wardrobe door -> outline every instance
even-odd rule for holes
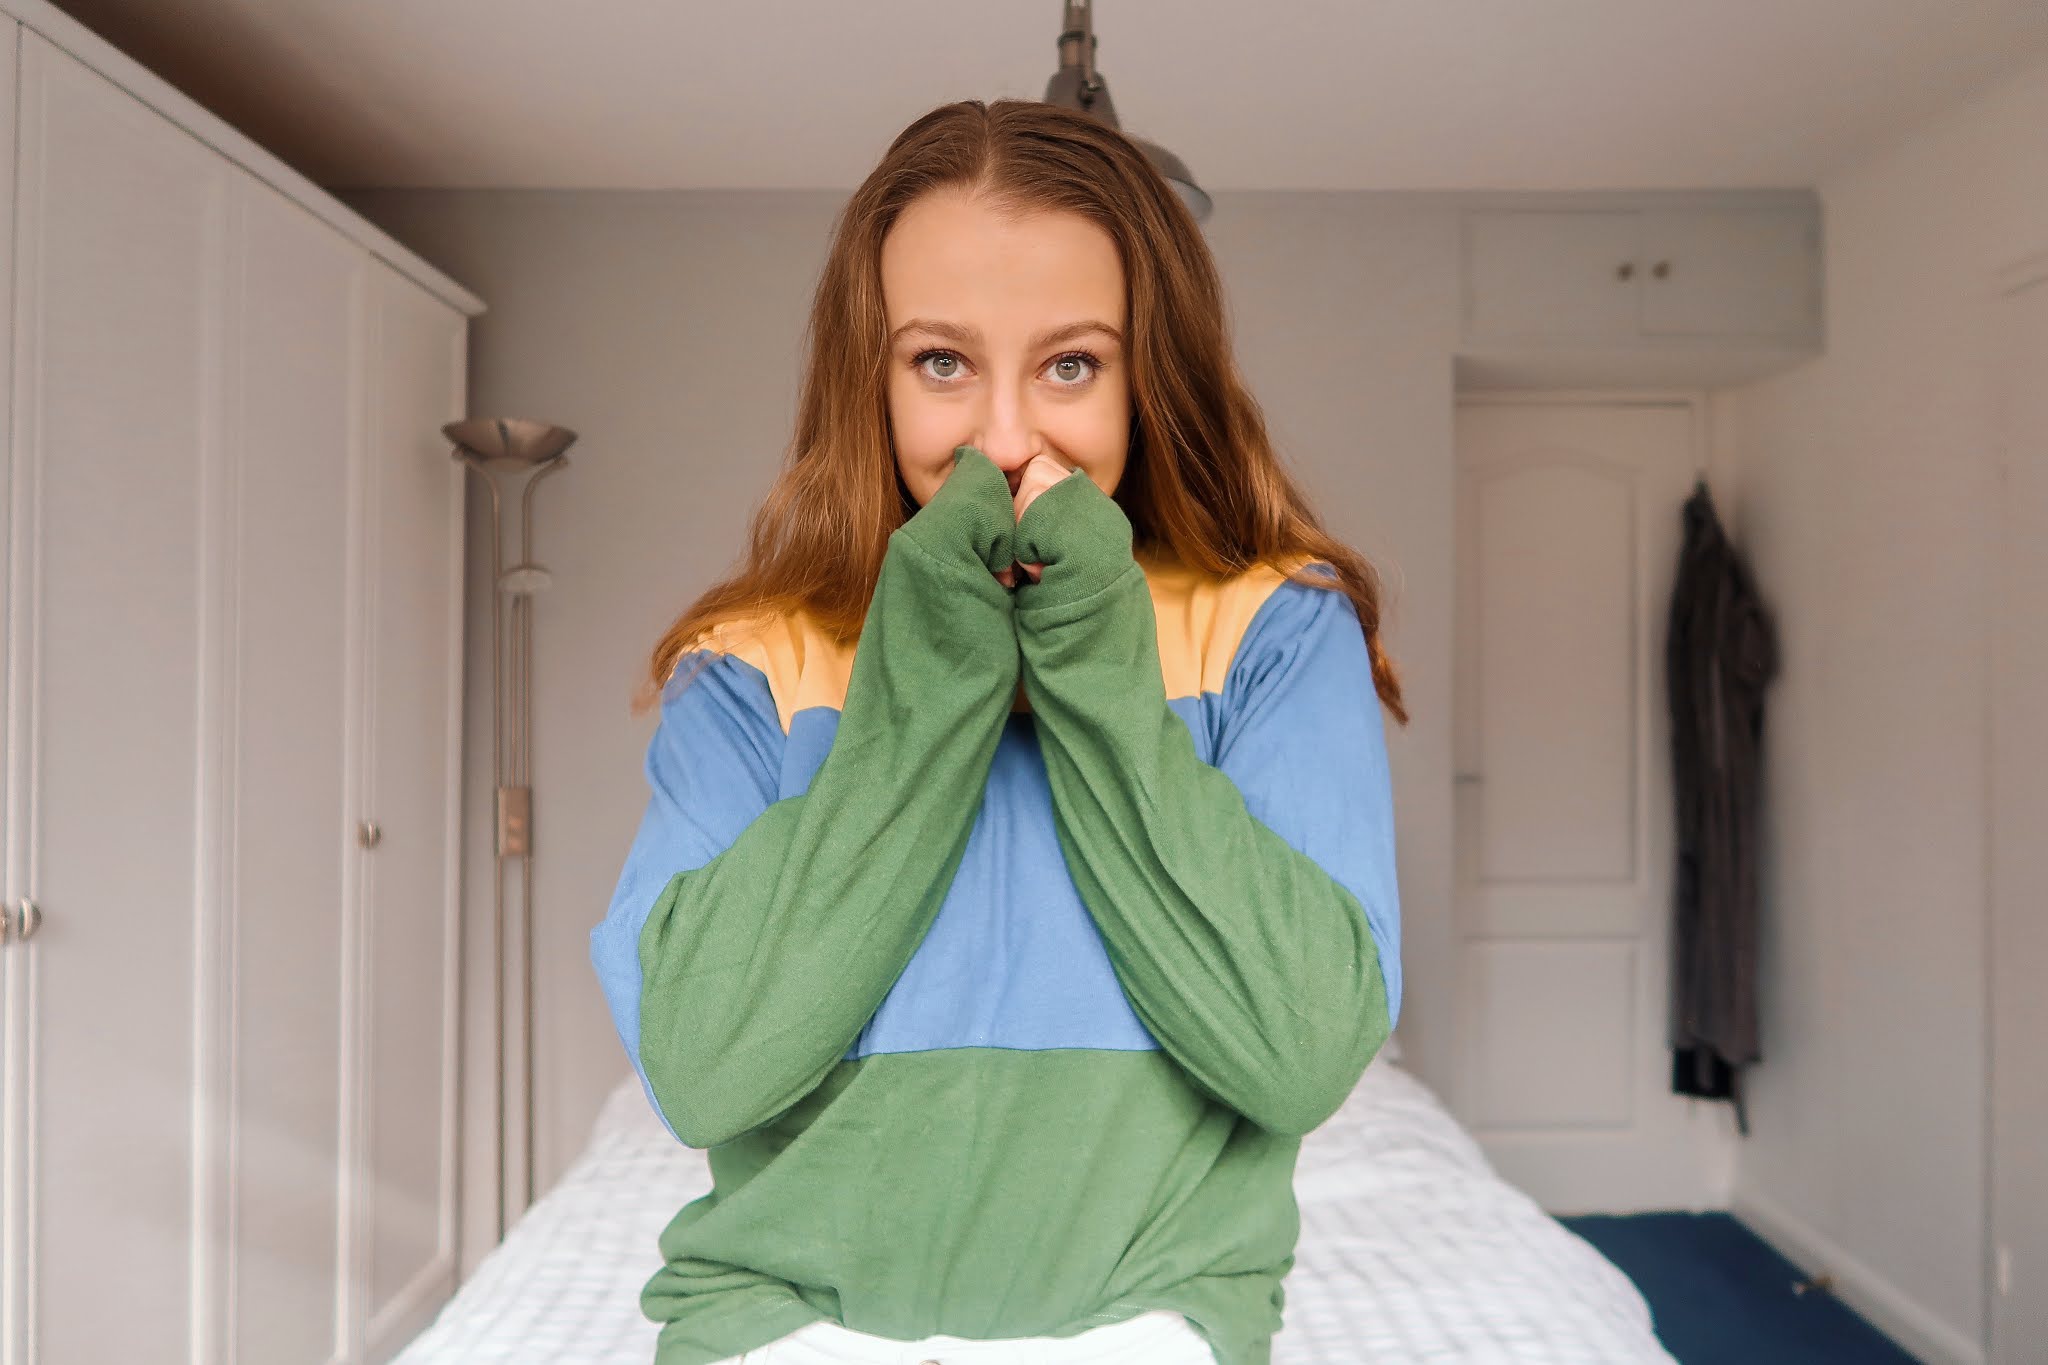
[[[26,873],[16,890],[37,900],[45,919],[33,940],[8,949],[29,1005],[25,1038],[27,1237],[9,1246],[25,1273],[26,1361],[152,1364],[192,1358],[192,1302],[213,1292],[193,1258],[193,1206],[209,1197],[208,1174],[193,1158],[216,1141],[212,1115],[194,1105],[198,965],[216,953],[209,907],[224,828],[200,787],[224,737],[213,677],[226,584],[201,550],[213,537],[224,465],[220,413],[229,166],[133,98],[32,33],[23,33],[20,70],[13,563],[10,626],[13,734],[23,741],[20,828],[8,830]]]
[[[335,1176],[341,1156],[344,1019],[349,1013],[344,877],[353,875],[355,839],[345,761],[352,716],[347,679],[353,455],[360,448],[361,350],[370,258],[324,223],[250,176],[236,172],[236,268],[228,285],[233,320],[228,420],[234,475],[222,550],[231,555],[233,664],[221,677],[231,729],[224,797],[234,833],[220,893],[219,1041],[209,1103],[226,1117],[213,1247],[231,1272],[232,1293],[220,1296],[222,1365],[314,1365],[346,1356],[339,1333],[344,1195]]]
[[[439,428],[462,412],[466,350],[466,320],[378,262],[374,267],[367,463],[365,765],[360,819],[375,828],[362,857],[362,991],[365,1031],[360,1100],[364,1105],[362,1276],[366,1360],[381,1360],[423,1325],[456,1284],[458,869],[461,512],[464,471]]]
[[[26,1360],[24,1331],[26,1200],[24,1104],[27,1022],[25,995],[17,981],[25,967],[25,952],[8,951],[13,942],[13,916],[27,890],[21,823],[0,820],[0,1363]],[[11,375],[14,190],[19,24],[0,15],[0,153],[0,254],[0,374]],[[11,385],[0,382],[0,721],[9,737],[26,734],[25,726],[14,723],[21,694],[13,679],[14,650],[9,637],[30,618],[14,609],[9,580],[10,547],[17,541],[13,520],[30,509],[12,499]],[[29,774],[23,745],[0,739],[0,809],[20,811]]]

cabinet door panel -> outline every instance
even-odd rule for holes
[[[369,605],[368,755],[364,817],[377,822],[382,836],[364,861],[367,1143],[366,1152],[367,1354],[373,1357],[452,1293],[455,1279],[456,980],[458,933],[453,810],[458,744],[460,514],[463,474],[439,428],[460,413],[465,355],[463,319],[380,264],[374,268],[376,303],[367,503],[372,516],[365,550]]]
[[[1643,214],[1643,261],[1649,273],[1642,294],[1643,333],[1652,336],[1806,338],[1817,326],[1818,229],[1810,212],[1796,206],[1652,211]],[[1661,279],[1654,272],[1659,262],[1669,266]]]
[[[161,1362],[186,1359],[191,1328],[196,965],[209,915],[199,872],[219,832],[195,792],[196,764],[219,745],[218,717],[201,702],[211,678],[217,584],[202,562],[209,506],[222,469],[219,412],[228,166],[121,90],[33,34],[23,34],[15,396],[21,440],[13,485],[21,581],[13,585],[18,714],[26,721],[26,884],[48,916],[22,964],[32,1004],[29,1136],[31,1360]]]
[[[1637,260],[1638,213],[1633,210],[1479,210],[1466,214],[1466,333],[1469,338],[1491,340],[1627,341],[1636,335],[1640,265],[1625,280],[1619,277],[1620,268]]]
[[[25,1258],[20,1221],[14,1211],[27,1209],[25,1171],[17,1155],[25,1150],[24,1115],[7,1097],[20,1093],[25,1078],[27,1022],[25,993],[17,981],[25,972],[26,952],[7,951],[12,939],[0,940],[0,1361],[26,1360],[24,1314],[19,1311],[26,1298]],[[30,511],[9,498],[15,459],[10,448],[13,396],[10,383],[0,383],[0,630],[0,722],[12,717],[24,699],[13,675],[14,664],[28,662],[10,645],[9,636],[30,619],[11,602],[8,569],[16,537],[12,519]],[[0,376],[12,375],[14,212],[14,156],[0,156],[0,320]],[[17,146],[18,54],[21,25],[0,15],[0,149]],[[21,826],[0,818],[0,914],[7,914],[28,891]],[[21,747],[0,739],[0,810],[25,810],[23,795],[30,776]],[[16,736],[27,733],[25,724],[0,733]]]
[[[227,1329],[237,1362],[319,1362],[336,1357],[340,1197],[334,1169],[341,1158],[345,876],[355,849],[345,792],[344,743],[351,719],[347,675],[351,452],[356,443],[361,312],[369,271],[368,256],[301,208],[238,172],[237,329],[230,423],[240,455],[233,543],[237,579],[232,871],[222,890],[235,964],[226,1217],[237,1289]]]

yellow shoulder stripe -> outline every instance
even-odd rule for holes
[[[842,708],[854,658],[854,644],[837,642],[801,612],[720,624],[707,637],[703,646],[740,659],[761,671],[769,682],[782,728],[786,734],[796,712],[814,707]]]
[[[1141,558],[1152,596],[1158,636],[1158,650],[1169,700],[1221,692],[1238,648],[1255,615],[1286,578],[1277,569],[1261,564],[1225,579],[1165,559]]]
[[[1154,606],[1158,649],[1167,698],[1178,699],[1221,692],[1237,649],[1257,612],[1285,580],[1284,573],[1262,564],[1225,579],[1160,558],[1140,556]],[[855,642],[839,643],[800,613],[732,621],[713,628],[698,646],[738,658],[759,670],[767,678],[785,734],[797,712],[816,707],[843,708],[855,654]]]

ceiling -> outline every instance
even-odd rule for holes
[[[1798,187],[2048,52],[2048,0],[1240,0],[1100,0],[1094,14],[1098,61],[1125,129],[1170,146],[1209,190],[1340,189],[1465,190]],[[1039,97],[1056,65],[1061,0],[726,0],[59,0],[55,3],[327,188],[852,188],[900,128],[933,105],[957,98]]]

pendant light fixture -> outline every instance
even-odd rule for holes
[[[1085,112],[1113,128],[1120,127],[1105,80],[1094,67],[1095,38],[1092,32],[1091,0],[1064,0],[1064,26],[1057,43],[1061,66],[1047,84],[1043,102]],[[1209,195],[1198,186],[1185,164],[1173,153],[1153,142],[1127,134],[1176,190],[1198,223],[1207,220],[1213,206]]]

